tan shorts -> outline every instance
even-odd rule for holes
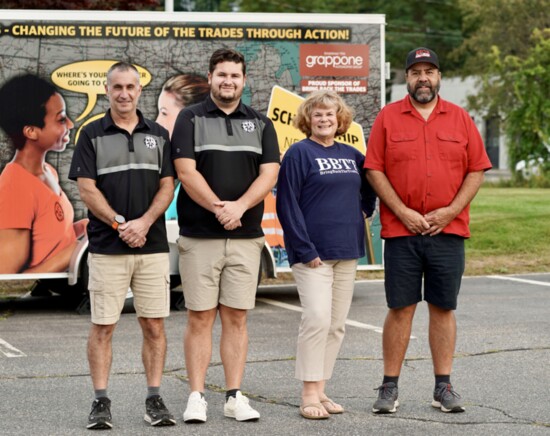
[[[169,316],[170,308],[170,293],[169,260],[168,253],[161,253],[137,255],[109,255],[89,253],[88,259],[89,273],[89,285],[92,320],[93,324],[107,325],[114,324],[119,320],[124,304],[128,289],[131,288],[134,298],[134,307],[138,317],[149,318],[163,318]]]
[[[180,256],[179,261],[179,266],[186,307],[194,311],[203,311],[215,308],[220,304],[231,308],[245,310],[252,309],[255,305],[255,298],[260,264],[261,252],[264,246],[265,238],[243,239],[205,239],[180,236],[178,242]]]

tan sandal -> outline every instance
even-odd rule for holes
[[[301,416],[307,419],[315,420],[328,419],[330,415],[314,415],[305,411],[306,408],[314,408],[322,412],[326,411],[321,403],[307,403],[309,404],[302,405],[299,407]]]
[[[324,399],[320,400],[321,405],[322,405],[329,414],[340,414],[344,412],[344,407],[336,403],[331,399],[327,397]]]

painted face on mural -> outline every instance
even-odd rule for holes
[[[167,129],[171,137],[175,122],[177,117],[182,108],[182,107],[178,102],[174,94],[170,92],[166,91],[162,91],[158,99],[158,114],[156,122],[162,126]]]
[[[38,133],[37,138],[38,142],[47,150],[62,152],[70,140],[70,130],[75,126],[66,113],[66,108],[64,98],[58,93],[54,93],[45,104],[46,113],[44,119],[44,126],[41,128],[37,128]]]

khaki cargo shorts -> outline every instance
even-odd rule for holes
[[[265,241],[264,237],[249,239],[213,239],[191,238],[180,235],[178,242],[180,256],[179,261],[179,267],[186,308],[195,311],[202,311],[216,308],[220,303],[230,308],[246,310],[254,308],[261,254]]]
[[[134,306],[138,317],[149,318],[163,318],[169,316],[170,308],[170,293],[169,260],[168,253],[161,253],[137,255],[110,255],[89,253],[88,259],[89,273],[89,285],[92,320],[94,324],[106,325],[115,324],[119,320],[128,290],[130,287],[134,296]]]

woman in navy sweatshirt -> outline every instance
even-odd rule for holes
[[[297,343],[296,378],[303,381],[300,412],[303,417],[310,419],[326,419],[332,414],[342,413],[344,408],[330,399],[325,392],[326,381],[330,379],[345,331],[345,321],[351,304],[358,259],[365,255],[364,217],[372,215],[375,205],[376,197],[363,172],[364,155],[353,147],[336,141],[334,137],[344,134],[352,123],[353,112],[340,97],[333,91],[317,91],[302,102],[293,122],[308,138],[292,145],[285,155],[280,170],[277,188],[277,213],[283,228],[286,249],[297,287],[303,311]]]

